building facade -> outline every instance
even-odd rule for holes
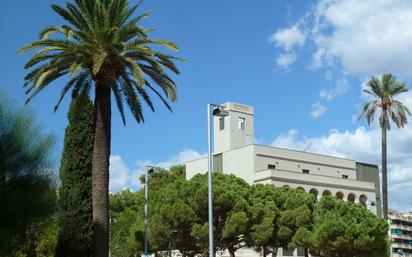
[[[412,213],[408,213],[406,214],[400,213],[390,210],[389,214],[390,226],[390,232],[392,243],[391,247],[392,249],[392,256],[406,256],[412,257]]]
[[[372,212],[381,217],[379,171],[377,165],[367,164],[348,159],[269,146],[254,144],[254,112],[252,107],[235,103],[227,103],[223,105],[224,109],[229,111],[229,115],[225,117],[213,117],[213,132],[214,145],[213,158],[213,171],[236,175],[251,184],[258,183],[270,183],[280,187],[285,185],[295,188],[299,188],[314,195],[318,198],[327,195],[332,195],[344,200],[365,205]],[[188,179],[199,173],[207,172],[207,157],[186,163],[186,175]],[[278,256],[301,256],[301,251],[285,252],[281,250]]]

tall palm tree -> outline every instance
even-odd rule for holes
[[[408,108],[399,101],[394,98],[402,93],[407,92],[408,89],[403,82],[397,80],[395,76],[391,74],[383,74],[381,79],[373,76],[367,84],[367,88],[362,91],[374,98],[374,99],[364,104],[360,117],[364,117],[369,125],[373,123],[376,113],[380,111],[379,115],[379,122],[382,133],[381,147],[382,153],[382,184],[383,206],[384,219],[388,219],[387,178],[387,130],[390,130],[390,120],[399,128],[403,127],[407,122],[407,116],[411,114]]]
[[[32,50],[37,51],[26,64],[25,68],[30,70],[25,78],[28,97],[27,103],[43,89],[62,76],[68,76],[69,80],[62,90],[60,98],[55,107],[55,111],[67,92],[71,90],[74,97],[83,91],[88,91],[94,84],[94,145],[92,165],[93,194],[93,212],[95,251],[95,257],[108,257],[108,200],[109,164],[111,133],[111,95],[112,91],[121,116],[125,124],[123,101],[125,101],[137,122],[144,122],[141,101],[146,103],[153,112],[155,110],[146,90],[154,92],[170,111],[167,100],[176,101],[176,86],[173,80],[167,75],[166,70],[178,74],[179,72],[174,62],[182,59],[157,51],[162,46],[174,51],[178,50],[177,45],[169,41],[150,39],[148,33],[152,31],[137,25],[142,19],[148,17],[150,13],[145,13],[137,17],[133,17],[134,12],[141,2],[135,6],[130,6],[128,0],[75,0],[75,3],[68,3],[63,7],[52,5],[52,9],[67,21],[65,25],[48,27],[39,33],[39,40],[21,49],[20,53]]]

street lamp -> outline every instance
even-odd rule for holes
[[[159,167],[147,166],[146,165],[145,176],[145,183],[144,202],[144,255],[147,256],[148,256],[148,209],[148,186],[149,174],[153,174],[157,172],[160,168]]]
[[[215,116],[223,118],[229,115],[229,112],[222,106],[214,104],[207,104],[208,130],[208,219],[209,225],[208,223],[209,229],[209,257],[214,257],[214,251],[213,228],[213,215],[212,182],[213,162],[212,155],[212,142],[211,144],[212,136],[212,130],[211,126],[213,123],[212,119],[214,115]]]

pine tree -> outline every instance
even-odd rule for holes
[[[92,209],[92,172],[93,136],[93,105],[86,93],[76,96],[71,105],[68,115],[69,123],[65,131],[64,146],[61,161],[60,172],[60,176],[62,184],[59,194],[59,202],[58,221],[60,229],[56,251],[56,257],[82,257],[93,256],[93,232]]]

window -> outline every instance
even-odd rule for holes
[[[304,169],[301,171],[305,174],[309,174],[310,170],[306,169]]]
[[[348,179],[348,175],[342,175],[343,180],[344,179]]]
[[[268,169],[276,169],[276,165],[270,164],[268,165]]]
[[[219,118],[219,128],[220,130],[224,130],[224,117],[220,117],[222,118]]]
[[[238,122],[238,126],[239,130],[243,130],[244,132],[245,128],[245,118],[241,117],[239,117]]]
[[[294,256],[294,250],[291,250],[283,248],[283,256]]]
[[[297,248],[297,256],[305,256],[305,250],[302,248]]]

